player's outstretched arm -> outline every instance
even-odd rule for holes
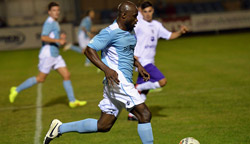
[[[62,38],[58,39],[53,39],[48,36],[41,36],[41,41],[51,43],[60,43],[60,45],[64,45],[66,43],[66,39]]]
[[[150,75],[144,68],[137,59],[135,56],[134,61],[134,67],[135,65],[138,69],[138,72],[143,76],[143,80],[146,81],[148,81],[150,79]]]
[[[108,82],[108,83],[113,85],[113,82],[117,83],[118,85],[120,81],[119,81],[117,72],[111,69],[102,62],[99,57],[96,51],[96,50],[93,49],[87,46],[87,47],[84,53],[92,63],[100,69],[105,73],[105,77],[107,78]]]
[[[187,27],[182,25],[180,28],[180,30],[172,33],[170,37],[170,41],[172,39],[175,39],[179,37],[183,34],[184,34],[189,31]]]

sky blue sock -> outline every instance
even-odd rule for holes
[[[64,87],[68,97],[69,101],[71,102],[75,101],[74,93],[73,90],[72,85],[70,80],[64,80],[63,83]]]
[[[80,47],[73,45],[71,46],[71,50],[76,51],[74,52],[82,53],[82,49]]]
[[[16,90],[18,93],[25,89],[26,89],[38,83],[37,82],[35,75],[34,77],[31,77],[29,78],[17,87]]]
[[[89,59],[86,57],[85,64],[90,64],[91,63]]]
[[[151,123],[141,123],[143,124],[138,124],[138,132],[140,137],[143,144],[153,144],[153,134],[152,130]]]
[[[73,132],[86,133],[97,132],[97,121],[98,120],[89,118],[84,120],[78,121],[67,123],[63,123],[59,128],[59,133],[61,134],[69,132]]]

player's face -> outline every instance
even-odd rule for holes
[[[95,12],[94,11],[90,11],[89,15],[91,19],[94,19],[95,15]]]
[[[55,6],[51,7],[51,8],[48,12],[51,17],[56,20],[59,18],[60,12],[60,7],[58,6]]]
[[[154,11],[153,7],[149,6],[151,7],[146,7],[146,8],[142,10],[143,19],[149,22],[151,22],[153,18],[153,15]]]
[[[138,20],[137,19],[138,11],[136,8],[136,10],[132,12],[128,12],[126,18],[126,24],[128,31],[132,31],[136,24]]]

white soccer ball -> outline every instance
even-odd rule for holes
[[[199,141],[192,137],[189,137],[182,139],[179,144],[200,144]]]

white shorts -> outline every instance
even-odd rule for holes
[[[39,71],[44,73],[47,74],[49,73],[51,69],[54,69],[55,70],[61,67],[66,67],[65,61],[64,60],[60,54],[59,56],[55,57],[47,57],[39,58],[39,63],[38,65]]]
[[[104,80],[103,85],[104,83],[103,99],[98,105],[103,113],[114,115],[116,117],[118,117],[120,112],[121,112],[122,108],[124,108],[128,111],[131,111],[134,107],[135,106],[145,102],[144,101],[138,92],[135,88],[133,83],[127,83],[129,82],[122,83],[121,81],[123,80],[119,79],[120,80],[120,84],[118,85],[114,83],[114,86],[110,86],[107,82],[107,80]]]
[[[90,38],[86,37],[88,38],[86,38],[84,33],[82,32],[80,32],[78,36],[78,42],[81,48],[84,49],[86,48],[90,40]]]

